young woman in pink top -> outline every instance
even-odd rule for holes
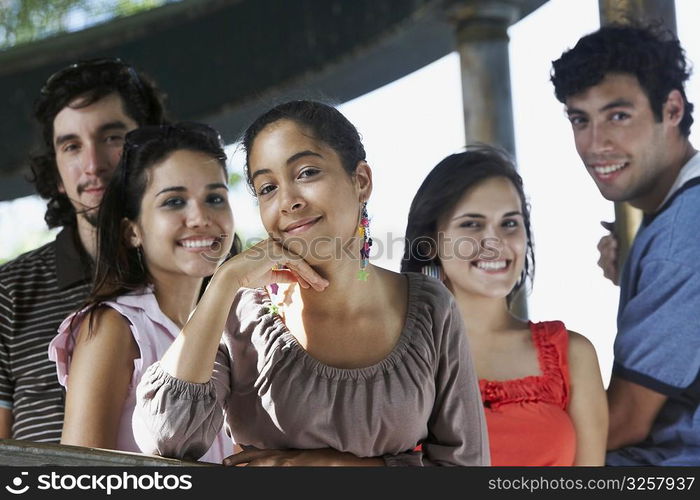
[[[558,465],[603,465],[607,426],[607,404],[594,348],[585,337],[567,330],[561,321],[531,322],[514,314],[510,307],[514,298],[534,272],[534,260],[529,211],[520,177],[506,154],[489,146],[476,146],[444,159],[429,173],[412,202],[406,234],[407,245],[402,263],[402,271],[420,271],[441,280],[454,295],[464,320],[477,372],[488,427],[492,465],[533,466]]]
[[[226,156],[218,133],[204,124],[184,123],[140,128],[127,134],[121,161],[105,193],[99,214],[96,278],[86,306],[66,319],[50,346],[49,355],[57,364],[59,380],[68,389],[61,443],[66,444],[139,452],[140,430],[138,423],[132,426],[136,387],[143,372],[163,355],[187,320],[197,301],[205,279],[213,274],[219,262],[233,249],[233,255],[238,251],[238,240],[233,237],[233,219],[228,199]],[[219,463],[234,450],[231,438],[220,432],[210,448],[185,458]]]

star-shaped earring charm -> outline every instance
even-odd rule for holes
[[[369,272],[363,269],[360,269],[357,276],[360,281],[367,281],[369,274]]]

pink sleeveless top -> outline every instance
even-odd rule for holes
[[[179,333],[179,328],[161,311],[155,296],[149,287],[141,292],[127,294],[103,303],[119,312],[129,323],[131,331],[140,351],[140,357],[134,360],[133,374],[127,397],[122,412],[117,439],[117,449],[122,451],[141,452],[137,439],[141,442],[148,433],[138,419],[132,419],[136,403],[136,387],[146,369],[160,359]],[[58,334],[49,344],[49,359],[56,363],[59,383],[69,390],[69,370],[76,337],[85,316],[85,311],[81,310],[72,314],[62,322],[58,330]],[[222,429],[210,448],[199,460],[206,462],[221,463],[224,458],[233,454],[233,441]],[[71,329],[71,321],[75,316],[75,320]]]

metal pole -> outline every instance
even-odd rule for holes
[[[494,1],[480,3],[455,0],[449,5],[448,12],[456,28],[457,48],[460,55],[466,145],[479,142],[502,147],[515,157],[515,147],[508,49],[509,40],[507,32],[508,27],[519,18],[519,7],[511,3]],[[511,311],[519,317],[527,319],[527,307],[525,293],[519,293],[511,303]]]

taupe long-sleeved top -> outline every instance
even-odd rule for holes
[[[311,357],[288,330],[280,317],[269,309],[270,299],[264,289],[245,289],[238,292],[217,355],[212,379],[202,385],[173,378],[156,363],[145,373],[138,388],[138,415],[147,421],[156,447],[152,452],[167,456],[196,458],[207,450],[225,420],[236,442],[243,446],[251,445],[261,449],[301,449],[332,448],[362,457],[383,457],[387,465],[489,465],[489,446],[479,388],[460,314],[450,293],[440,282],[415,273],[406,273],[408,280],[408,304],[405,324],[397,344],[385,359],[368,368],[342,369],[326,365]],[[422,444],[422,451],[413,451],[417,444]]]

